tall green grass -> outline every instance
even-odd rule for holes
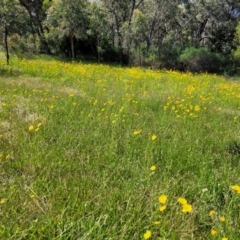
[[[104,65],[77,63],[66,63],[50,59],[37,58],[33,60],[28,60],[13,58],[9,67],[1,61],[0,96],[0,220],[0,239],[79,239],[83,240],[96,239],[223,239],[239,239],[240,195],[232,185],[240,184],[240,85],[218,76],[204,74],[200,75],[184,74],[176,72],[154,72],[147,69],[115,67]],[[185,198],[193,210],[184,213],[178,200],[179,196]],[[166,202],[162,203],[158,198],[162,195],[167,196]],[[166,204],[166,209],[162,211],[158,209]]]

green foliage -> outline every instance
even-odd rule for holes
[[[87,31],[87,33],[89,36],[94,38],[95,40],[96,49],[98,62],[100,62],[103,54],[105,50],[106,44],[109,40],[107,25],[108,23],[107,18],[107,14],[106,10],[102,6],[95,3],[90,4],[90,10],[91,14],[89,18],[89,27]]]
[[[52,42],[55,47],[60,46],[62,41],[66,38],[70,39],[71,45],[71,52],[72,58],[75,58],[75,39],[84,39],[86,36],[86,29],[88,20],[86,6],[87,8],[87,1],[85,0],[71,1],[55,0],[47,11],[47,16],[45,22],[46,25],[49,30],[45,35],[48,40]]]
[[[188,70],[218,72],[221,67],[226,68],[220,70],[226,72],[238,65],[238,51],[234,52],[239,44],[237,38],[239,34],[235,34],[237,24],[239,20],[240,5],[237,0],[226,1],[221,5],[218,0],[186,1],[144,0],[101,0],[97,1],[79,0],[38,0],[34,1],[28,0],[0,0],[0,25],[1,40],[6,41],[4,36],[15,38],[17,33],[23,41],[15,42],[13,49],[17,49],[18,53],[32,49],[29,39],[37,33],[40,43],[37,51],[48,54],[52,53],[70,56],[74,59],[81,54],[88,58],[96,58],[100,61],[118,61],[123,64],[140,65],[157,65],[162,68],[183,70],[182,64],[179,60],[182,50],[192,47],[206,49],[208,53],[200,53],[196,64],[196,68],[188,66]],[[215,67],[209,69],[203,66],[205,61]]]
[[[31,35],[23,37],[17,34],[12,34],[9,38],[9,51],[15,55],[21,58],[23,57],[32,56],[38,54],[40,51],[40,41],[39,37],[35,35]]]
[[[159,69],[160,67],[160,62],[158,56],[156,52],[157,52],[156,48],[153,46],[151,46],[148,50],[144,59],[144,65],[145,65],[152,68],[153,69]]]
[[[210,47],[211,51],[218,53],[223,54],[226,56],[229,56],[236,47],[234,40],[236,24],[236,22],[227,22],[214,29],[213,28],[212,35],[209,39],[210,41],[209,49]]]
[[[223,59],[220,55],[213,53],[209,52],[209,50],[205,48],[197,48],[191,47],[184,50],[179,59],[184,65],[187,71],[194,72],[221,72],[222,70]]]
[[[142,38],[143,37],[145,32],[147,29],[147,21],[146,17],[140,10],[136,9],[135,9],[133,13],[133,15],[131,25],[132,23],[131,27],[133,35],[136,39]]]
[[[240,74],[240,24],[239,22],[236,28],[236,31],[234,40],[235,40],[237,46],[235,51],[233,51],[233,58],[235,65],[233,72],[234,73]]]
[[[240,45],[240,21],[236,27],[235,38],[235,40],[238,45]]]
[[[23,37],[29,36],[31,27],[29,21],[28,15],[27,14],[25,10],[20,7],[19,2],[16,0],[0,0],[0,43],[2,46],[6,54],[7,61],[9,61],[9,37],[12,35],[17,35]],[[17,42],[14,44],[16,45],[19,43]]]
[[[182,70],[181,65],[179,62],[179,57],[181,53],[181,48],[182,50],[181,44],[178,42],[174,42],[174,39],[171,37],[167,38],[163,41],[163,42],[160,49],[159,50],[159,58],[161,63],[160,67],[164,69],[169,69]]]
[[[84,38],[85,31],[86,25],[85,27],[86,16],[85,7],[86,1],[75,1],[75,2],[68,0],[70,1],[55,0],[47,11],[47,16],[45,24],[51,30],[53,37],[57,37],[58,40],[64,38],[66,35],[67,37],[72,35],[77,38]]]
[[[240,61],[240,46],[238,46],[236,50],[234,52],[234,58],[239,61]]]

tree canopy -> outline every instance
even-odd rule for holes
[[[160,68],[184,70],[195,69],[194,71],[217,71],[203,66],[214,63],[221,70],[239,65],[238,55],[240,42],[239,35],[240,4],[238,0],[197,0],[185,1],[175,0],[171,1],[163,0],[100,0],[96,1],[80,0],[0,0],[1,42],[9,62],[9,52],[34,53],[41,53],[65,55],[74,59],[80,56],[89,57],[98,61],[119,62],[124,64],[149,66],[155,68]],[[18,39],[19,46],[14,39]],[[195,63],[195,67],[190,65]]]

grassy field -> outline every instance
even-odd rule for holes
[[[0,59],[0,240],[9,239],[116,240],[129,240],[150,239],[154,240],[223,239],[240,239],[240,84],[214,75],[194,75],[168,71],[157,72],[148,69],[112,67],[104,65],[77,63],[66,63],[47,58],[28,60],[13,58],[9,67],[4,64],[4,59]]]

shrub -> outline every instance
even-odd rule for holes
[[[30,56],[39,52],[40,40],[37,36],[31,35],[25,37],[21,37],[21,36],[17,34],[14,34],[9,37],[9,51],[19,57],[28,56]]]
[[[214,53],[209,52],[206,48],[197,48],[191,47],[184,50],[179,59],[183,64],[184,65],[184,69],[188,71],[197,73],[204,72],[215,73],[224,71],[222,67],[224,62],[224,58],[221,55]]]
[[[165,39],[162,43],[159,54],[159,57],[161,64],[160,68],[163,69],[182,70],[182,65],[179,61],[179,57],[181,53],[182,48],[180,43],[178,42],[173,42],[175,41],[171,38],[167,39]]]

